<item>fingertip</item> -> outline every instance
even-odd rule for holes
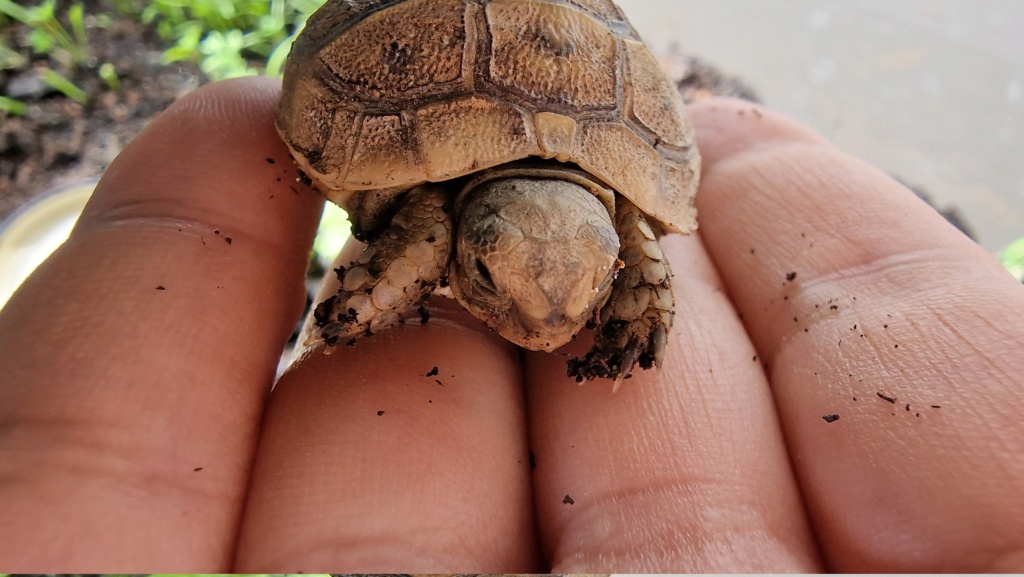
[[[105,173],[82,217],[80,228],[87,228],[96,221],[154,215],[191,220],[210,221],[222,216],[245,222],[245,227],[262,234],[280,233],[288,239],[302,232],[304,237],[311,237],[323,200],[304,183],[274,125],[280,86],[279,81],[263,78],[245,78],[205,85],[173,104],[156,118],[115,160]],[[279,230],[295,224],[299,229]]]
[[[719,162],[748,151],[769,147],[796,145],[831,147],[830,143],[811,129],[783,115],[756,103],[734,98],[713,98],[694,102],[689,108],[703,162],[703,169],[706,174]]]
[[[263,122],[268,116],[276,113],[281,90],[281,81],[267,77],[251,76],[225,80],[206,84],[184,96],[169,107],[167,112],[171,114],[179,114],[200,120],[233,123],[239,121]]]

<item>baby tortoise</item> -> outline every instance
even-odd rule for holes
[[[618,385],[637,364],[644,369],[661,364],[674,312],[671,272],[656,238],[664,232],[689,233],[696,228],[695,196],[700,162],[684,103],[619,8],[607,0],[330,0],[311,17],[288,57],[277,127],[301,169],[328,198],[348,211],[356,237],[369,243],[355,264],[339,272],[341,289],[314,310],[319,337],[329,345],[385,330],[416,310],[438,288],[448,284],[459,303],[503,337],[530,350],[552,351],[568,342],[586,325],[597,327],[593,350],[569,363],[569,374],[577,379],[612,378]]]

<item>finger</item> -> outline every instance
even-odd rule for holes
[[[661,241],[673,270],[677,312],[661,370],[636,371],[614,395],[610,381],[595,381],[579,386],[566,378],[565,357],[532,353],[526,360],[532,447],[536,455],[536,499],[541,536],[553,572],[602,571],[627,572],[770,572],[819,570],[815,548],[790,469],[762,367],[697,236],[670,236]],[[575,355],[586,349],[586,342],[575,343]]]
[[[237,571],[274,569],[286,572],[315,567],[385,573],[411,567],[434,572],[463,571],[481,573],[530,572],[537,566],[518,350],[447,299],[435,297],[429,304],[429,321],[423,324],[418,319],[359,340],[352,346],[306,349],[275,386],[266,415],[239,545]],[[337,278],[323,286],[318,301],[337,292]],[[350,245],[338,264],[349,264],[357,254],[357,246]]]
[[[696,105],[693,115],[706,165],[699,205],[702,229],[709,251],[768,370],[790,452],[824,554],[833,569],[856,572],[1019,570],[1024,566],[1024,432],[1019,416],[1024,406],[1024,327],[1006,314],[1024,309],[1024,289],[980,248],[945,222],[937,213],[888,176],[824,144],[790,121],[745,103],[717,101]],[[837,422],[825,423],[823,415],[839,415]]]
[[[0,315],[0,499],[0,557],[11,568],[146,569],[226,570],[230,563],[262,406],[282,348],[304,303],[304,269],[321,202],[295,179],[295,172],[273,126],[279,84],[272,81],[251,79],[206,86],[187,96],[158,117],[109,167],[68,242],[27,281]]]

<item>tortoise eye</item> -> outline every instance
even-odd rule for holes
[[[481,285],[486,289],[493,292],[496,292],[496,287],[490,272],[486,265],[479,259],[475,259],[474,263]]]

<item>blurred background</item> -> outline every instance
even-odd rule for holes
[[[1015,275],[1024,276],[1024,40],[1024,2],[1017,0],[790,0],[771,3],[753,0],[619,0],[620,5],[655,53],[695,55],[751,87],[768,106],[808,124],[843,149],[882,168],[928,196],[936,207],[953,211],[987,250],[999,256]],[[249,74],[279,74],[291,38],[321,0],[0,0],[0,306],[28,272],[65,238],[98,175],[152,117],[182,95],[211,80]],[[317,252],[328,262],[346,235],[343,213],[330,212],[318,237]]]
[[[765,104],[811,126],[843,149],[928,192],[937,205],[955,207],[972,228],[979,243],[993,252],[1024,236],[1024,2],[1017,0],[786,0],[782,2],[759,2],[751,0],[619,0],[632,23],[655,50],[667,50],[674,45],[682,52],[696,54],[752,85]]]

